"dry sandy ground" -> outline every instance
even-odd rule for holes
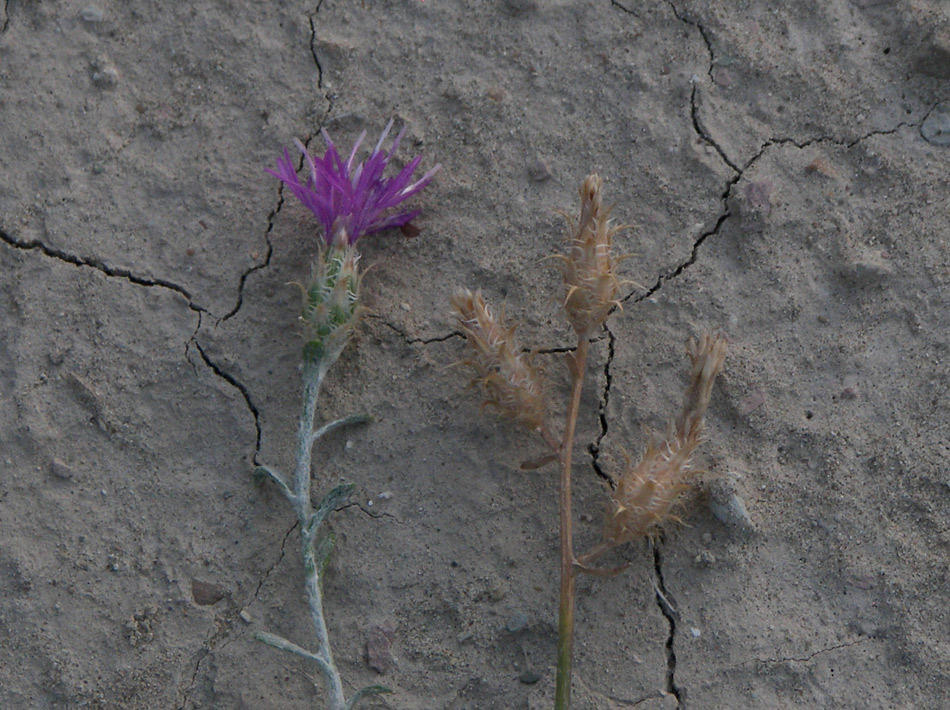
[[[709,326],[727,333],[732,351],[715,392],[701,464],[718,480],[715,500],[744,500],[749,518],[729,517],[702,502],[653,549],[644,543],[613,555],[628,573],[580,583],[575,685],[576,708],[934,708],[950,706],[948,332],[950,113],[950,15],[942,0],[832,0],[812,3],[568,0],[333,2],[36,2],[4,0],[0,16],[0,708],[321,708],[314,668],[252,640],[258,628],[310,643],[292,513],[278,492],[250,481],[254,457],[288,468],[299,395],[297,293],[317,239],[314,219],[263,172],[296,135],[319,150],[321,126],[346,146],[363,130],[376,134],[391,116],[408,126],[406,150],[444,168],[422,198],[421,236],[377,235],[363,242],[369,317],[327,384],[323,417],[370,411],[377,422],[325,440],[313,468],[317,489],[354,481],[358,495],[331,523],[340,537],[326,587],[335,650],[349,688],[384,682],[396,691],[366,707],[426,710],[552,707],[557,582],[555,474],[518,471],[518,460],[542,453],[536,441],[483,413],[455,363],[465,350],[448,314],[447,297],[457,284],[479,286],[521,323],[524,342],[543,351],[555,399],[564,395],[562,352],[573,345],[558,308],[559,276],[541,260],[559,247],[565,231],[553,208],[574,208],[577,185],[593,169],[604,175],[617,218],[634,226],[619,237],[628,285],[623,310],[595,342],[579,433],[577,524],[581,548],[597,540],[606,475],[674,410],[685,380],[684,340]],[[385,624],[394,624],[390,668],[380,674],[367,663],[366,641]]]

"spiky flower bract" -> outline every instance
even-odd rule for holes
[[[541,429],[545,422],[546,408],[540,374],[531,361],[530,355],[523,352],[515,336],[515,327],[506,327],[502,320],[493,314],[479,291],[474,292],[460,287],[451,299],[455,314],[473,352],[472,358],[465,362],[477,372],[473,384],[482,384],[487,397],[486,404],[497,407],[501,412],[531,430]]]
[[[325,244],[330,247],[344,233],[350,246],[366,234],[405,225],[419,214],[420,210],[392,211],[400,204],[426,187],[440,167],[436,166],[414,182],[413,178],[422,156],[415,157],[394,177],[383,176],[405,133],[405,126],[397,135],[390,150],[386,152],[381,148],[394,123],[390,120],[370,156],[364,161],[356,161],[356,153],[367,134],[364,130],[344,161],[326,130],[321,130],[327,149],[323,157],[312,157],[303,144],[295,140],[296,147],[303,153],[309,172],[306,182],[302,184],[287,149],[277,163],[277,169],[266,171],[285,183],[291,191],[317,218],[323,226]]]
[[[686,348],[692,363],[690,383],[685,394],[682,409],[664,438],[654,434],[639,462],[633,467],[628,457],[625,471],[620,477],[608,503],[604,527],[604,542],[611,546],[621,544],[640,537],[654,535],[662,523],[673,518],[676,505],[682,495],[689,487],[689,480],[697,472],[690,466],[692,455],[702,440],[705,413],[708,407],[714,382],[724,363],[727,347],[725,337],[704,333],[698,341],[691,339]]]
[[[353,245],[348,245],[344,243],[327,248],[321,248],[312,266],[311,278],[303,291],[304,300],[302,318],[306,327],[305,362],[321,362],[327,367],[337,359],[345,347],[357,324],[360,316],[359,291],[361,276],[358,267],[359,255]]]

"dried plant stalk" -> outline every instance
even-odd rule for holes
[[[591,174],[584,181],[579,191],[581,202],[580,216],[576,219],[562,212],[571,229],[568,238],[568,250],[566,254],[555,256],[562,261],[562,275],[567,291],[564,307],[571,324],[579,336],[586,336],[603,323],[615,306],[619,307],[620,282],[616,276],[616,267],[623,257],[615,257],[612,252],[614,235],[626,227],[613,225],[609,219],[610,208],[603,208],[602,201],[603,180],[596,174]]]
[[[515,336],[516,326],[506,327],[502,320],[491,312],[480,291],[474,292],[463,288],[457,290],[451,301],[458,322],[470,344],[473,355],[465,364],[470,365],[477,373],[471,384],[482,384],[487,397],[484,404],[496,407],[503,414],[515,420],[530,430],[543,430],[545,426],[546,406],[540,372],[533,363],[531,354],[523,352]]]
[[[704,428],[704,417],[708,407],[714,382],[723,365],[727,350],[725,337],[704,333],[699,340],[691,339],[686,348],[692,362],[690,382],[685,394],[682,409],[664,438],[654,434],[639,462],[632,467],[628,456],[626,470],[620,477],[608,503],[604,527],[604,541],[609,546],[619,545],[641,537],[655,535],[660,525],[673,517],[673,512],[683,492],[689,488],[689,479],[697,472],[690,466],[692,454],[701,442]]]

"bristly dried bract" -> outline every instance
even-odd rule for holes
[[[596,174],[590,174],[580,187],[581,209],[577,221],[568,215],[564,214],[570,226],[567,254],[557,256],[561,261],[563,279],[567,290],[564,306],[571,324],[579,336],[585,337],[604,322],[613,308],[619,305],[620,284],[615,272],[616,266],[623,259],[612,254],[613,236],[625,226],[613,226],[609,218],[610,209],[603,207],[601,194],[604,181]]]
[[[466,363],[478,373],[472,384],[482,384],[487,396],[486,404],[497,407],[504,415],[510,417],[531,430],[543,429],[546,409],[540,372],[532,362],[530,354],[523,353],[514,334],[517,327],[506,327],[500,318],[494,316],[479,291],[473,293],[467,289],[458,289],[450,300],[458,321],[474,354]]]
[[[686,349],[692,361],[691,380],[685,394],[682,410],[671,425],[666,437],[654,436],[639,462],[632,467],[628,457],[626,470],[620,478],[608,504],[605,518],[604,539],[608,546],[618,545],[640,537],[654,535],[663,522],[675,518],[673,512],[682,493],[689,488],[689,480],[697,472],[690,467],[691,456],[701,441],[704,428],[704,416],[709,404],[713,384],[723,365],[728,345],[723,336],[704,333],[698,341],[691,340]]]

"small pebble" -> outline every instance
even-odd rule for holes
[[[923,138],[928,142],[934,145],[943,146],[950,146],[950,102],[944,102],[937,105],[926,118],[920,128],[920,132]]]
[[[524,684],[531,685],[537,683],[541,678],[540,674],[536,671],[530,670],[525,670],[519,677],[519,681]]]
[[[695,638],[699,638],[701,635],[701,630],[697,628],[693,627],[691,629],[690,627],[690,632],[694,639]]]
[[[93,72],[92,76],[92,80],[95,85],[104,88],[110,88],[115,86],[118,81],[118,73],[116,69],[108,67],[98,71]]]
[[[93,5],[89,5],[81,10],[80,17],[85,21],[91,23],[97,23],[102,21],[104,17],[104,12],[100,7]]]
[[[501,87],[497,86],[493,86],[488,89],[487,94],[488,98],[496,102],[502,102],[506,97],[506,91]]]
[[[355,443],[351,440],[347,440],[345,444],[345,449],[348,450],[352,449]]]
[[[393,497],[393,493],[389,491],[386,491],[379,493],[377,497],[382,500],[389,500]]]
[[[529,163],[527,168],[529,176],[534,182],[542,182],[551,178],[553,174],[547,162],[542,158],[538,157]]]
[[[380,674],[387,672],[393,664],[393,658],[391,652],[391,645],[395,637],[396,626],[394,621],[389,619],[374,627],[369,630],[366,646],[368,666]]]
[[[510,633],[516,633],[524,629],[528,623],[528,616],[524,612],[516,611],[507,620],[505,627]]]
[[[207,606],[215,604],[226,596],[227,592],[223,586],[215,583],[192,579],[191,583],[193,600],[200,606]]]
[[[57,478],[64,480],[72,480],[75,476],[75,471],[73,469],[58,458],[54,458],[51,463],[50,469],[52,474]]]
[[[408,312],[412,309],[411,308],[409,304],[405,302],[401,302],[403,303],[400,303],[400,308],[404,311]]]
[[[252,622],[253,618],[249,612],[245,609],[243,609],[239,612],[239,616],[245,623],[249,624]]]
[[[709,507],[714,516],[724,524],[742,529],[748,530],[753,527],[751,519],[744,502],[729,486],[720,482],[714,482],[710,487]]]

